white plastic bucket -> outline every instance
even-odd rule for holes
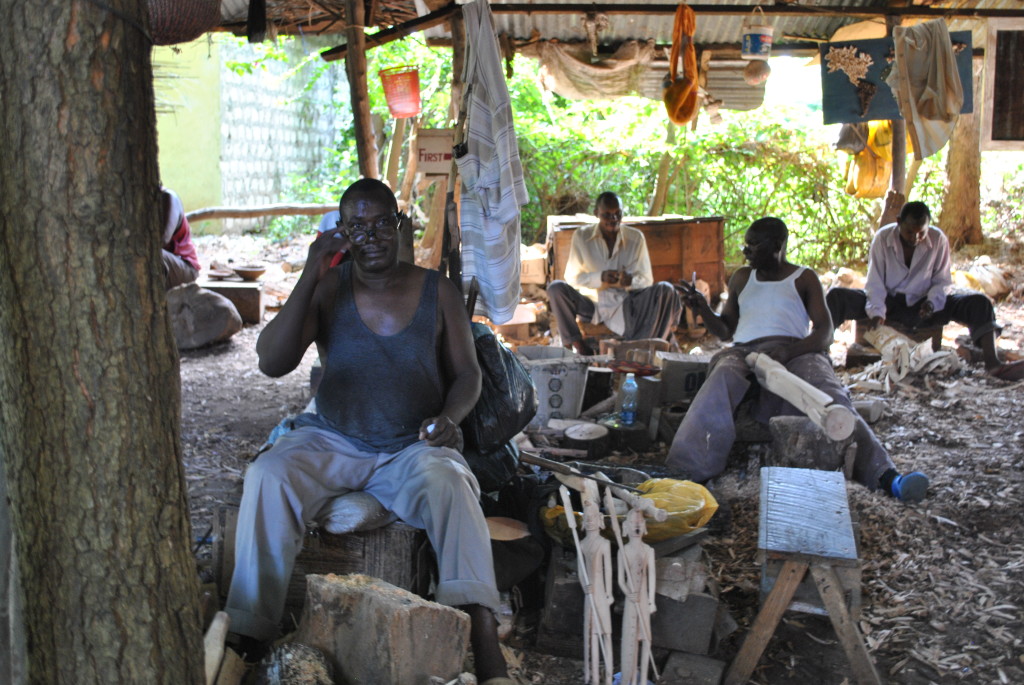
[[[773,40],[774,27],[768,23],[762,9],[758,6],[754,8],[749,18],[744,21],[741,48],[741,58],[748,60],[767,60],[770,56]]]

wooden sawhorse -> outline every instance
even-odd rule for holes
[[[765,569],[772,560],[782,561],[781,569],[724,680],[725,685],[741,685],[749,680],[768,642],[808,571],[851,665],[855,682],[865,685],[881,683],[844,595],[846,591],[855,592],[859,602],[859,587],[843,588],[844,569],[860,568],[842,473],[798,468],[765,467],[761,472],[759,539],[759,553],[764,555]]]

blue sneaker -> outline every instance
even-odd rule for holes
[[[915,503],[920,501],[925,497],[929,482],[927,476],[920,472],[916,471],[902,475],[897,475],[893,480],[890,487],[892,495],[898,499],[905,502]]]

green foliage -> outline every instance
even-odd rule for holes
[[[538,91],[534,62],[518,58],[511,88],[521,154],[533,203],[523,209],[524,239],[543,240],[544,216],[590,210],[591,199],[604,189],[618,192],[628,213],[646,214],[652,202],[663,153],[669,155],[669,187],[664,213],[698,216],[726,217],[726,260],[741,262],[740,248],[746,226],[759,217],[770,215],[781,217],[792,230],[790,248],[794,259],[819,267],[851,262],[865,254],[872,205],[843,193],[846,157],[808,135],[806,126],[794,125],[770,112],[724,113],[725,123],[714,127],[702,116],[696,131],[677,128],[674,143],[667,142],[667,122],[662,103],[640,98],[625,98],[608,102],[573,102]]]
[[[838,126],[822,127],[820,95],[803,93],[800,101],[790,89],[751,112],[722,111],[723,122],[714,126],[702,112],[695,129],[678,127],[671,137],[662,103],[637,97],[603,101],[574,102],[540,89],[537,62],[520,56],[514,59],[514,74],[508,83],[530,201],[522,210],[523,242],[543,242],[547,215],[592,211],[593,197],[605,190],[617,191],[630,215],[649,213],[663,162],[668,168],[665,213],[695,216],[723,216],[726,220],[726,260],[733,263],[742,261],[740,250],[745,229],[754,220],[765,215],[779,216],[791,228],[790,253],[792,259],[819,269],[862,263],[881,209],[879,201],[854,198],[844,192],[848,155],[835,151],[830,143]],[[368,89],[372,112],[385,122],[385,136],[391,136],[395,120],[390,117],[378,72],[387,68],[413,64],[419,71],[422,109],[420,127],[450,127],[449,98],[452,71],[450,50],[429,47],[413,36],[368,51]],[[314,175],[293,179],[287,195],[293,200],[332,203],[358,174],[347,83],[341,78],[333,104],[343,122],[341,140]],[[1008,175],[1004,187],[985,200],[987,221],[1020,226],[1020,208],[1024,203],[1024,166]],[[911,196],[939,209],[946,180],[944,151],[920,165]],[[291,73],[312,83],[329,69],[343,68],[339,63],[321,64],[313,51]],[[274,237],[285,237],[293,230],[308,230],[308,222],[279,218],[269,228]],[[236,69],[265,68],[267,61],[280,59],[280,51],[269,48],[253,62]]]
[[[982,223],[995,237],[1016,242],[1024,240],[1024,179],[1024,163],[1018,163],[1013,167],[1007,168],[1001,176],[1000,182],[983,194],[982,211]]]

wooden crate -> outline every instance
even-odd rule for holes
[[[657,217],[625,217],[622,222],[640,230],[645,236],[655,281],[689,281],[694,273],[709,284],[713,300],[717,299],[725,289],[726,279],[724,260],[724,217],[689,218],[674,216]],[[550,280],[562,279],[569,255],[572,237],[576,229],[590,223],[596,223],[596,219],[577,216],[548,216],[548,248],[551,267]]]
[[[305,536],[303,548],[296,559],[294,569],[289,582],[284,616],[298,620],[305,600],[305,578],[307,574],[364,574],[378,578],[401,588],[424,596],[428,590],[433,566],[432,552],[425,532],[399,521],[373,531],[336,535],[320,530]],[[234,567],[235,534],[238,512],[237,507],[222,506],[216,511],[214,523],[214,566],[220,593],[226,596]]]
[[[262,322],[265,309],[263,294],[263,286],[260,282],[218,281],[207,281],[197,283],[203,288],[224,296],[234,304],[244,323],[257,324]]]

